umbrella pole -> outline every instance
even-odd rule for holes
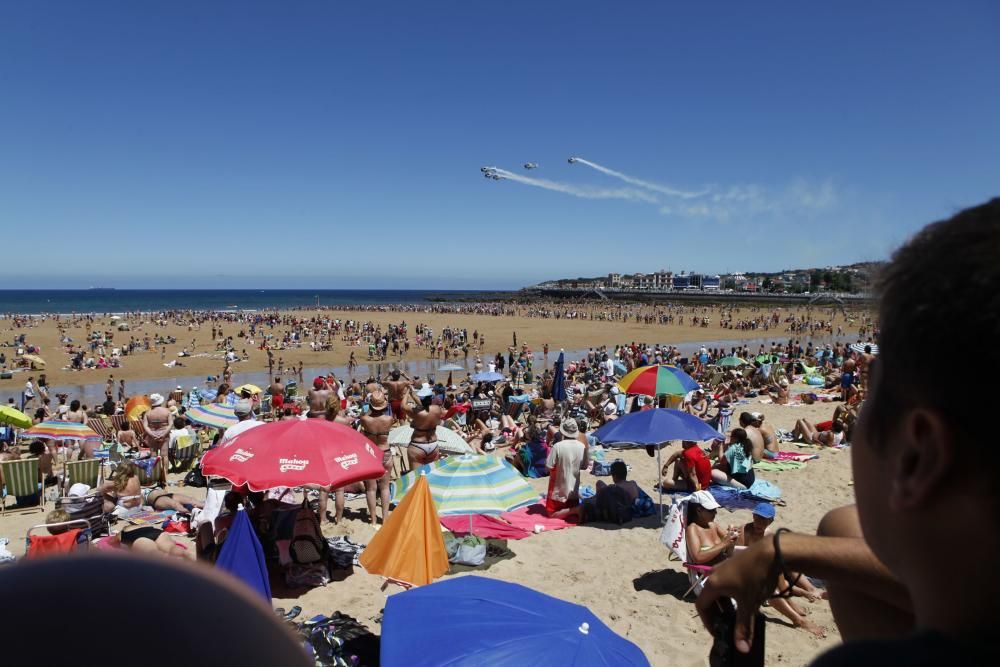
[[[664,517],[662,500],[663,496],[662,482],[663,478],[661,464],[661,458],[660,451],[663,445],[657,445],[657,477],[659,480],[658,484],[659,494],[659,509],[658,511],[660,516],[661,524],[662,526],[664,523]]]

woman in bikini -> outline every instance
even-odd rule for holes
[[[411,421],[413,432],[407,451],[409,466],[411,470],[421,465],[432,463],[440,458],[440,452],[437,442],[436,430],[443,412],[439,406],[433,405],[416,413]]]
[[[117,466],[110,479],[102,485],[101,492],[105,500],[104,504],[106,512],[112,512],[117,505],[129,510],[146,504],[156,510],[173,510],[189,514],[194,507],[203,507],[203,503],[186,495],[175,493],[168,493],[165,489],[157,487],[149,488],[141,488],[138,468],[133,462],[123,462]]]
[[[365,485],[365,490],[369,511],[369,520],[373,525],[377,521],[375,512],[377,492],[381,501],[383,523],[388,519],[390,500],[390,483],[392,479],[393,467],[393,461],[392,450],[388,443],[388,435],[394,421],[393,416],[387,413],[388,402],[383,392],[379,391],[371,393],[369,400],[369,410],[368,414],[360,418],[360,432],[381,450],[384,473],[382,477],[376,480],[366,480]]]

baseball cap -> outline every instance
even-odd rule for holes
[[[313,387],[317,389],[321,388],[326,380],[322,377],[316,377],[313,381]]]
[[[721,506],[716,500],[712,494],[703,490],[694,492],[688,499],[687,501],[700,505],[707,510],[713,510],[717,509]]]
[[[751,412],[750,415],[752,421],[763,421],[764,417],[762,413],[758,412]]]
[[[234,407],[234,413],[238,415],[247,415],[251,414],[252,410],[252,403],[248,400],[241,400],[237,401]]]
[[[768,519],[774,519],[776,515],[775,508],[771,503],[761,502],[756,504],[752,510],[752,514]]]

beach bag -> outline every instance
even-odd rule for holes
[[[73,496],[61,498],[56,502],[56,508],[66,511],[71,521],[84,520],[88,522],[91,534],[95,536],[108,535],[109,517],[103,512],[103,497],[96,495],[88,496]]]
[[[289,546],[289,553],[293,563],[300,564],[312,564],[325,561],[328,546],[322,533],[318,518],[307,503],[303,503],[296,513],[292,536]]]
[[[448,555],[449,562],[462,565],[473,566],[481,566],[485,561],[487,546],[485,540],[473,535],[468,535],[462,538],[457,538],[453,537],[449,540],[445,544]]]
[[[207,481],[202,472],[200,463],[194,466],[185,476],[184,481],[185,486],[188,486],[200,488],[205,488],[207,485]]]

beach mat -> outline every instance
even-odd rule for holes
[[[512,540],[519,540],[530,536],[533,532],[512,525],[499,517],[488,515],[471,515],[471,529],[473,534],[479,537]],[[463,536],[470,533],[470,515],[444,516],[440,520],[442,525],[457,536]]]
[[[779,472],[800,469],[806,467],[806,463],[801,461],[788,460],[784,461],[772,461],[766,460],[755,463],[753,467],[756,471],[773,472]]]

